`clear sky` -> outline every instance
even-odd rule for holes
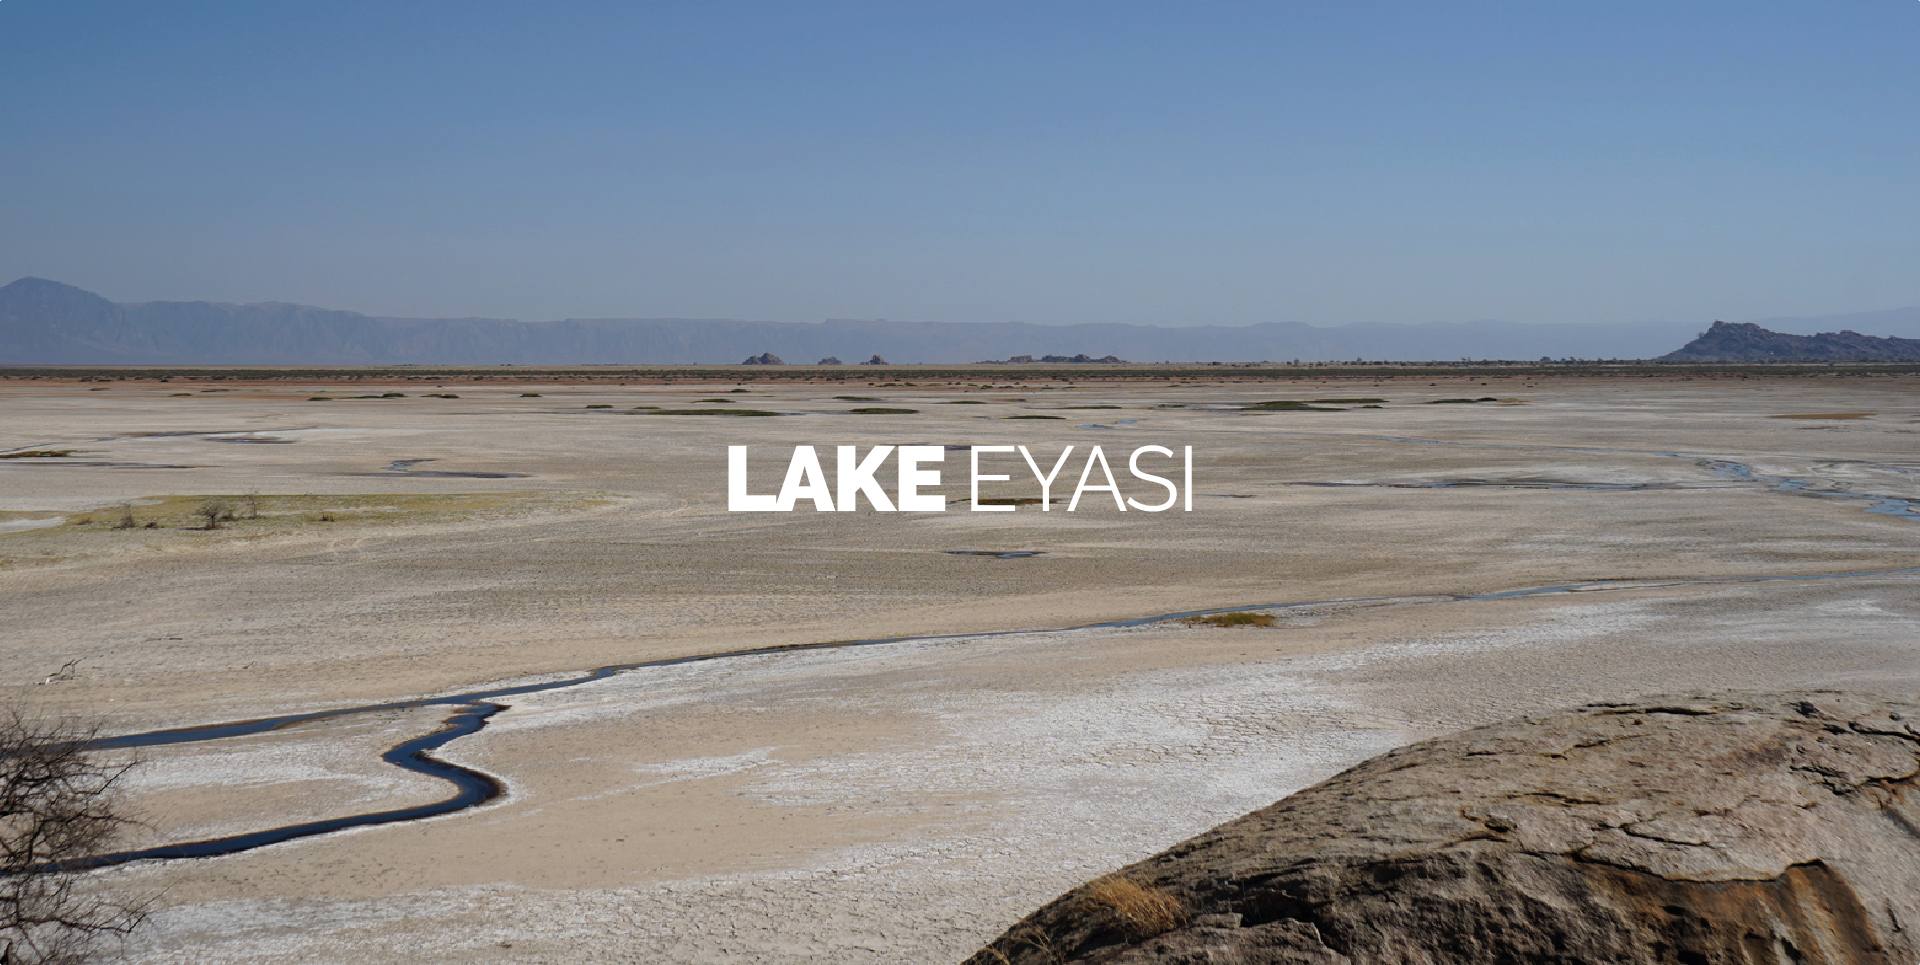
[[[1545,0],[1413,2],[639,2],[632,0],[0,0],[0,276],[44,275],[122,299],[288,300],[381,313],[547,317],[608,315],[1213,323],[1468,320],[1681,322],[1861,310],[1920,304],[1920,3],[1913,0]]]

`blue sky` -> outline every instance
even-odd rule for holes
[[[45,275],[123,299],[289,300],[382,313],[546,317],[611,315],[1200,323],[1512,320],[1548,322],[1735,319],[1920,304],[1920,4],[1909,0],[1137,3],[751,3],[0,0],[0,276]]]

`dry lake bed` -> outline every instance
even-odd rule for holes
[[[918,962],[959,959],[1059,892],[1405,742],[1524,713],[1668,690],[1834,687],[1912,695],[1920,681],[1920,380],[1913,376],[1502,376],[1026,381],[921,377],[909,368],[833,381],[753,379],[667,383],[382,380],[0,380],[0,689],[31,712],[87,718],[141,746],[127,801],[145,825],[125,846],[156,855],[89,873],[89,887],[156,896],[156,915],[124,952],[152,961],[549,960]],[[726,445],[799,445],[1194,447],[1192,512],[1017,512],[728,514]],[[1018,500],[1036,490],[1017,476],[982,495]],[[955,503],[968,496],[963,473],[941,487]]]

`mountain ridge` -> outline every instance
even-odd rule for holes
[[[914,322],[831,319],[812,323],[688,318],[571,318],[540,322],[481,317],[431,318],[373,315],[285,302],[113,301],[86,289],[31,276],[0,287],[0,364],[264,364],[269,365],[496,364],[728,364],[763,353],[791,359],[886,357],[897,362],[954,363],[1019,356],[1115,356],[1136,361],[1302,361],[1586,358],[1647,359],[1669,349],[1679,336],[1673,324],[1545,325],[1496,321],[1412,324],[1365,323],[1327,328],[1296,322],[1170,327],[1108,323],[1046,325],[1012,322]]]

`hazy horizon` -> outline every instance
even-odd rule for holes
[[[211,298],[153,298],[125,297],[64,279],[27,274],[11,275],[0,271],[0,278],[11,279],[3,284],[31,280],[47,281],[81,290],[119,304],[198,303],[241,305],[288,305],[398,320],[476,320],[521,322],[658,320],[816,324],[837,322],[931,324],[1017,324],[1061,327],[1080,325],[1133,325],[1153,327],[1248,327],[1265,324],[1304,325],[1319,328],[1338,328],[1357,325],[1402,326],[1428,326],[1512,325],[1646,327],[1672,325],[1677,333],[1691,326],[1703,328],[1715,321],[1786,325],[1793,323],[1820,325],[1837,324],[1856,318],[1871,320],[1875,316],[1890,316],[1901,325],[1900,331],[1867,334],[1920,334],[1920,304],[1854,310],[1850,309],[1801,315],[1769,315],[1744,318],[1664,319],[1538,321],[1512,318],[1376,319],[1333,323],[1304,318],[1272,318],[1250,322],[1200,323],[1185,326],[1153,322],[1131,322],[1096,319],[1039,323],[1017,318],[912,318],[881,315],[802,318],[780,316],[750,317],[742,314],[697,316],[668,315],[637,309],[606,315],[565,314],[541,317],[525,317],[494,313],[455,315],[410,315],[343,304],[302,302],[279,298],[239,301]]]
[[[1673,324],[1868,312],[1920,304],[1909,256],[1920,247],[1920,128],[1919,5],[1853,0],[1810,6],[1628,2],[1591,8],[1490,3],[1208,7],[979,5],[952,11],[879,4],[692,6],[582,2],[562,14],[509,3],[208,3],[193,10],[119,0],[67,3],[0,3],[0,47],[16,86],[0,117],[0,149],[9,158],[0,203],[0,265],[125,300],[279,301],[409,317],[849,319],[1206,325],[1466,322]]]

